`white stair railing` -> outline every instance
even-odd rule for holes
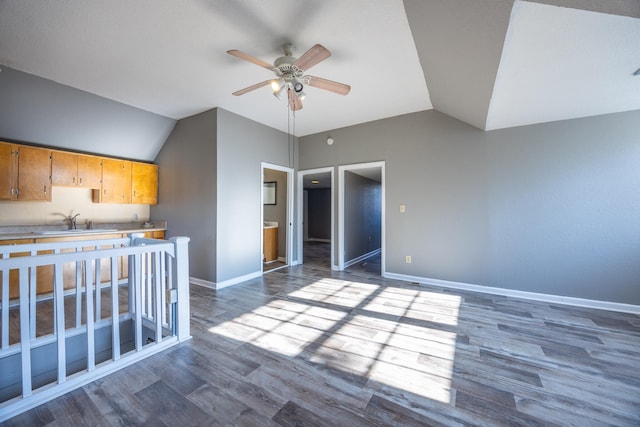
[[[190,338],[189,320],[188,249],[189,237],[178,237],[167,240],[147,239],[135,234],[126,238],[0,246],[1,301],[0,306],[0,372],[0,422],[157,352]],[[46,280],[52,269],[53,291],[38,293],[38,281]],[[18,298],[10,299],[10,283],[17,281],[19,288]],[[132,336],[132,344],[121,335]],[[52,351],[57,358],[52,362]]]

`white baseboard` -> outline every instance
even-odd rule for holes
[[[204,280],[198,278],[190,277],[190,283],[196,285],[209,288],[218,290],[244,282],[260,276],[262,275],[262,271],[258,271],[246,275],[240,276],[220,282],[213,282]]]
[[[493,287],[436,279],[386,272],[383,276],[387,278],[423,284],[470,291],[539,301],[606,310],[636,314],[640,314],[640,305],[636,305],[604,301],[554,295],[509,289]]]
[[[344,263],[344,267],[345,269],[366,259],[373,256],[378,254],[381,253],[381,249],[379,248],[375,250],[348,261]]]
[[[190,277],[189,280],[190,284],[213,289],[216,289],[216,284],[215,282],[207,281],[206,280],[193,277]]]

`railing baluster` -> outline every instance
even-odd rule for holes
[[[81,326],[82,302],[82,268],[83,262],[77,261],[75,262],[76,268],[76,290],[75,294],[76,300],[76,318],[75,327],[78,328]]]
[[[58,374],[58,383],[62,383],[66,381],[66,351],[65,314],[64,299],[63,276],[63,263],[56,263],[54,266],[54,307],[55,329],[55,334],[57,342]]]
[[[29,338],[29,288],[28,290],[29,280],[28,273],[29,267],[21,267],[19,270],[19,286],[20,294],[19,298],[20,316],[21,361],[22,365],[22,394],[23,398],[29,397],[32,393],[31,362],[31,342]]]
[[[36,285],[37,267],[29,267],[29,305],[30,327],[30,335],[31,339],[36,339]],[[34,250],[30,252],[30,256],[36,256],[38,252]]]
[[[149,318],[153,318],[153,311],[152,300],[153,296],[152,279],[152,253],[144,253],[144,269],[145,279],[144,281],[146,290],[145,294],[146,308],[145,313]]]
[[[155,308],[154,317],[156,328],[156,342],[158,343],[162,341],[162,318],[161,314],[162,310],[162,301],[161,295],[162,293],[160,275],[161,277],[160,262],[160,251],[153,251],[153,270],[150,265],[148,270],[153,271],[154,283],[154,296]]]
[[[95,312],[96,316],[96,321],[99,321],[101,318],[101,265],[101,259],[97,258],[95,262],[95,275],[96,293],[95,298],[96,304],[96,308]]]
[[[142,299],[141,295],[142,291],[142,254],[134,254],[134,269],[133,286],[135,290],[135,341],[136,351],[140,351],[143,345],[142,340]]]
[[[95,349],[94,310],[94,304],[92,280],[92,259],[85,260],[85,289],[86,311],[87,348],[87,370],[92,371],[95,367]]]
[[[117,257],[113,256],[110,258],[111,266],[111,293],[112,305],[111,309],[112,315],[112,359],[115,361],[120,359],[120,333],[119,329],[120,325],[119,318],[119,297],[118,276],[117,271],[118,264]]]
[[[9,345],[9,295],[10,281],[9,283],[10,269],[2,270],[2,330],[1,345],[2,349],[6,349]],[[9,253],[2,253],[2,259],[9,258]]]
[[[161,302],[161,310],[160,317],[164,325],[168,327],[167,313],[166,292],[166,278],[165,273],[166,257],[166,253],[163,252],[160,257],[160,266],[158,275],[160,276],[161,284],[160,286],[161,290],[160,294]]]

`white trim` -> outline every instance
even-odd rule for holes
[[[189,280],[190,284],[213,289],[216,289],[216,284],[215,282],[207,281],[206,280],[193,277],[190,277]]]
[[[292,264],[293,256],[293,232],[294,180],[294,169],[292,168],[265,162],[261,162],[260,203],[260,216],[261,220],[260,224],[264,224],[264,202],[263,197],[264,169],[271,169],[287,173],[287,193],[286,222],[285,226],[286,238],[286,258],[285,262],[288,266]],[[263,254],[262,254],[264,246],[263,237],[263,227],[261,226],[260,229],[260,265],[262,265],[263,259]]]
[[[381,275],[385,277],[386,255],[386,230],[386,216],[385,212],[386,200],[385,167],[385,161],[345,165],[338,166],[339,174],[339,178],[338,194],[339,198],[338,207],[338,257],[337,270],[341,271],[346,268],[344,259],[345,255],[344,246],[344,171],[380,167],[381,169],[381,260]]]
[[[331,257],[330,264],[333,270],[336,265],[334,260],[335,221],[335,168],[331,166],[332,167],[325,167],[298,171],[297,176],[298,189],[297,193],[298,197],[297,203],[298,209],[298,215],[297,219],[298,229],[298,257],[296,264],[302,264],[304,259],[303,254],[303,247],[304,241],[303,230],[303,199],[304,183],[303,179],[306,174],[331,173],[331,186],[330,190],[331,194],[331,239],[329,240],[331,244]],[[315,239],[307,239],[311,241]]]
[[[636,314],[640,314],[640,305],[636,305],[621,303],[555,295],[501,288],[492,287],[466,283],[449,281],[394,273],[387,273],[383,275],[386,278],[442,287],[447,288],[471,291],[475,292],[505,296],[531,300],[575,306]]]
[[[368,253],[364,254],[349,261],[345,262],[345,268],[347,268],[364,260],[373,256],[377,255],[382,252],[380,248],[375,250]]]
[[[262,276],[263,272],[264,271],[260,270],[252,273],[230,279],[220,282],[215,282],[215,289],[217,290],[222,289],[226,287],[232,286],[249,280]]]

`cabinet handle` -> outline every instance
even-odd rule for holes
[[[105,195],[107,194],[107,190],[105,188],[103,191],[104,196]]]
[[[75,186],[76,183],[76,179],[77,178],[73,177],[72,182]]]
[[[47,194],[47,187],[48,186],[44,185],[44,194]]]
[[[79,184],[82,185],[82,177],[80,177],[79,180]]]

